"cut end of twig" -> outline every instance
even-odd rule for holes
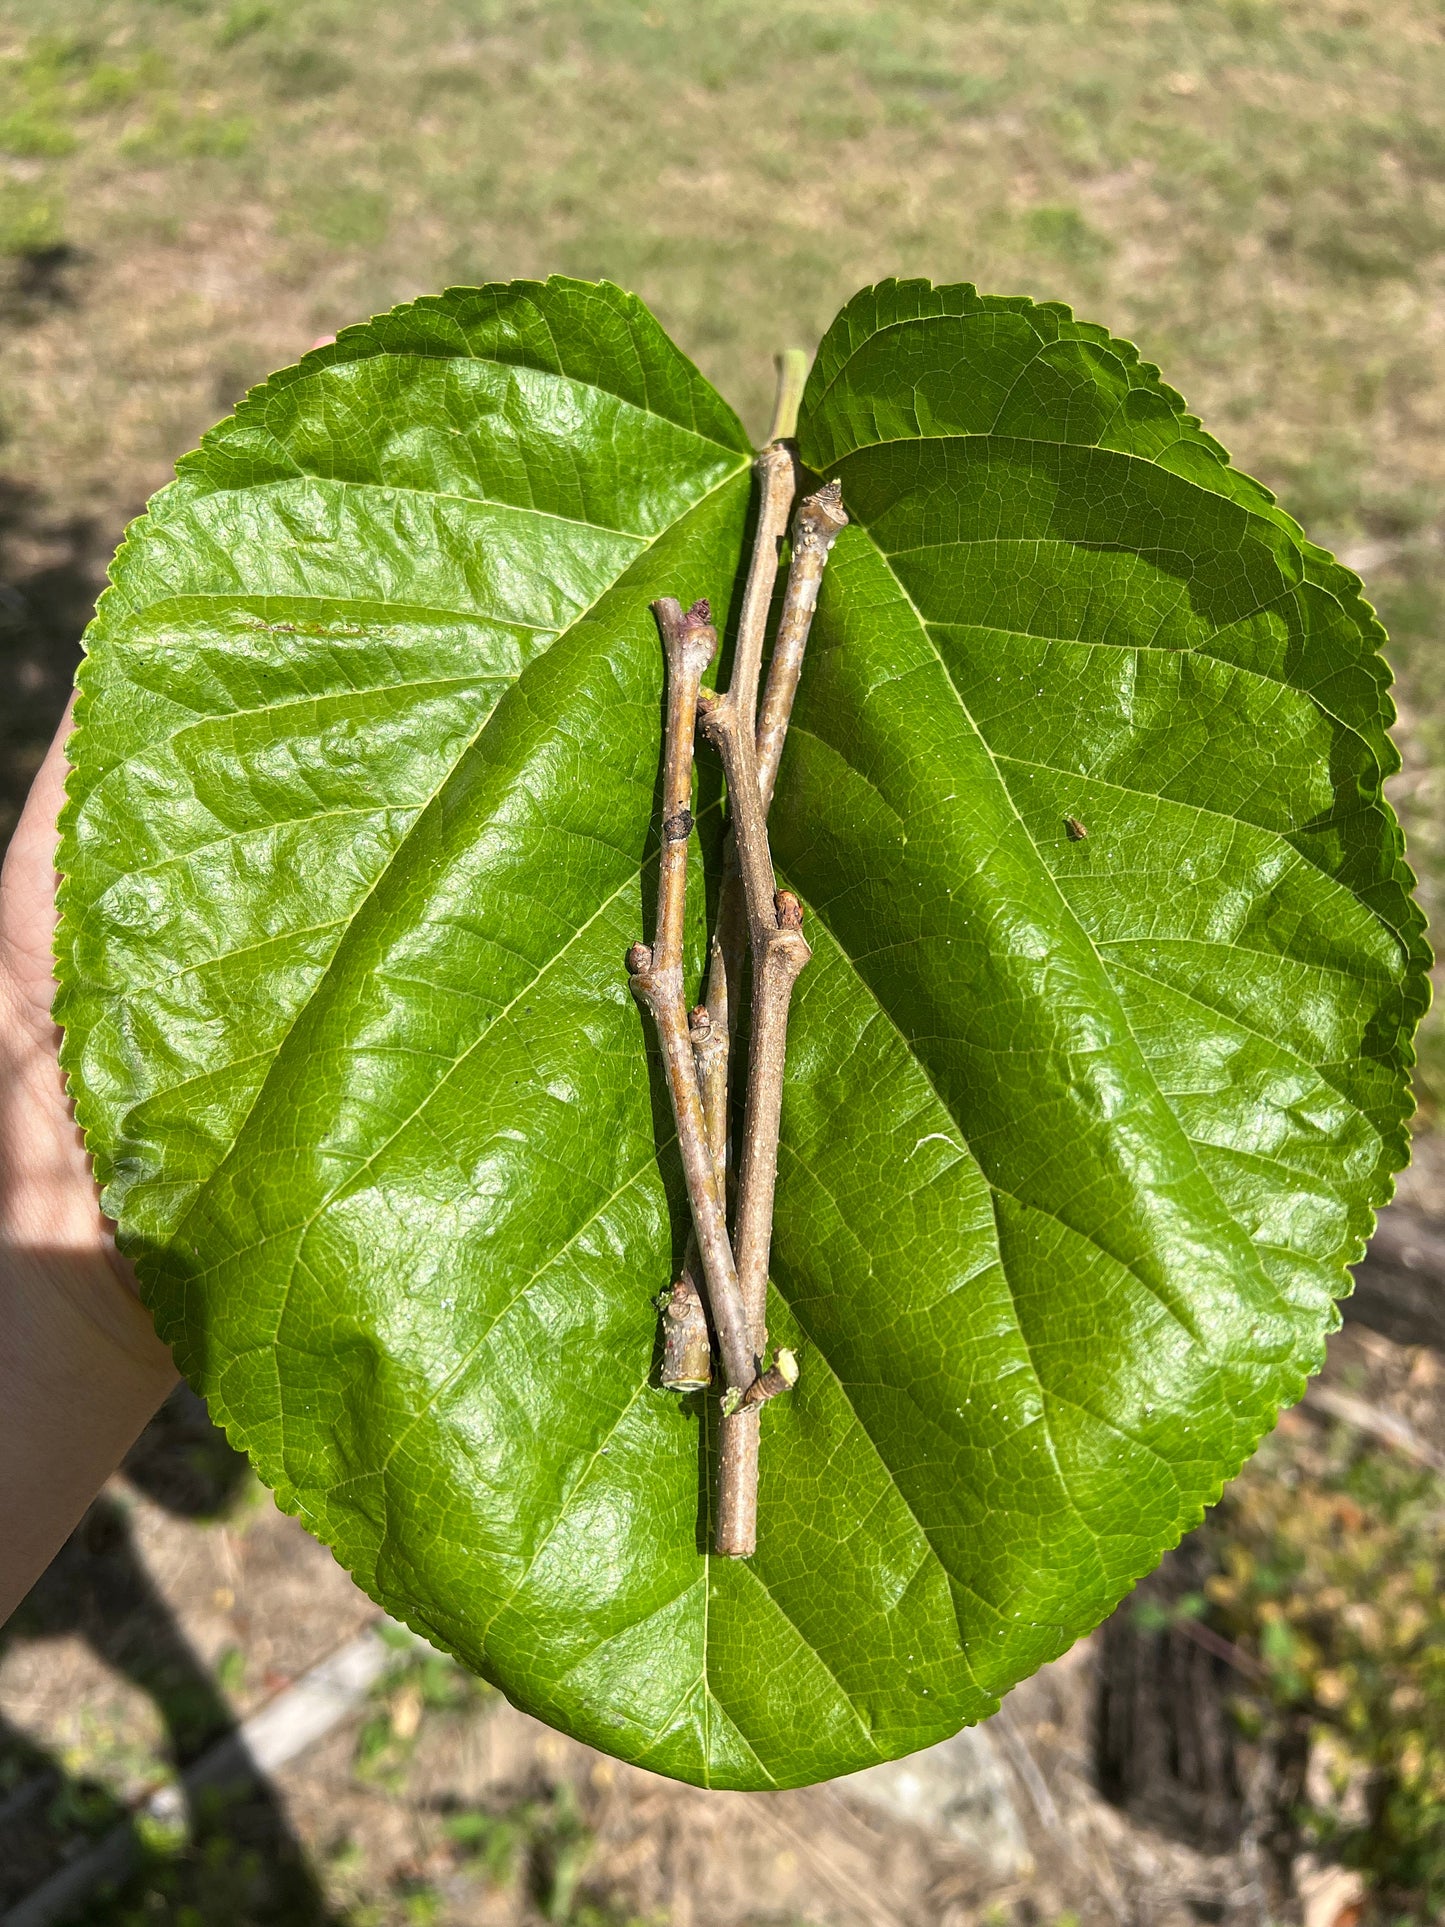
[[[661,634],[668,660],[675,670],[682,669],[699,673],[710,663],[717,646],[716,632],[711,623],[711,605],[707,598],[700,598],[685,610],[676,597],[662,597],[653,601],[650,606]]]
[[[691,1008],[688,1013],[689,1030],[695,1045],[706,1041],[710,1038],[713,1026],[710,1012],[705,1004],[700,1004]]]
[[[681,1392],[701,1390],[711,1383],[713,1374],[710,1337],[704,1307],[695,1281],[685,1271],[672,1289],[664,1307],[664,1352],[660,1381],[664,1387]]]
[[[792,892],[785,890],[776,891],[774,900],[778,926],[782,930],[801,931],[803,926],[803,913],[800,901]]]
[[[794,523],[794,543],[797,547],[819,549],[825,556],[849,520],[843,505],[841,482],[836,479],[825,484],[800,504]]]
[[[773,1366],[757,1378],[741,1397],[740,1404],[744,1407],[757,1406],[790,1389],[796,1384],[799,1376],[799,1369],[795,1354],[790,1349],[779,1347]]]
[[[632,945],[626,953],[625,963],[629,976],[635,979],[643,976],[651,970],[653,963],[653,949],[643,941]]]

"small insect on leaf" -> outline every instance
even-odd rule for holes
[[[1073,816],[1067,816],[1063,819],[1068,839],[1075,842],[1085,840],[1088,833],[1083,823]]]

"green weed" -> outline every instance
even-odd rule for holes
[[[238,1694],[244,1686],[247,1667],[246,1657],[242,1647],[231,1645],[223,1649],[217,1658],[214,1669],[215,1683],[220,1692],[229,1698]]]
[[[401,1893],[404,1916],[409,1927],[433,1927],[442,1917],[444,1903],[442,1895],[429,1883],[409,1883],[402,1888]]]
[[[520,1880],[543,1918],[559,1927],[613,1927],[616,1917],[598,1904],[579,1901],[578,1889],[594,1850],[594,1837],[583,1821],[574,1789],[564,1781],[543,1798],[524,1801],[497,1813],[472,1808],[448,1815],[443,1827],[460,1860],[481,1866],[494,1886],[509,1886]]]
[[[301,101],[336,92],[351,78],[352,70],[348,62],[323,45],[303,44],[267,50],[263,60],[272,92],[283,101]]]
[[[1277,1437],[1226,1494],[1208,1529],[1221,1567],[1205,1588],[1214,1626],[1262,1663],[1267,1679],[1267,1716],[1292,1722],[1310,1738],[1317,1764],[1298,1823],[1314,1848],[1361,1870],[1396,1923],[1437,1921],[1445,1902],[1445,1484],[1341,1431],[1326,1450],[1301,1457]]]
[[[159,101],[147,121],[126,131],[119,144],[122,157],[142,162],[175,161],[209,158],[235,158],[246,151],[253,137],[253,125],[247,116],[221,114],[212,107],[189,109],[178,100]]]
[[[27,104],[0,116],[0,152],[18,158],[53,157],[70,153],[76,144],[74,133],[57,115],[38,104]]]
[[[39,255],[63,245],[66,236],[60,196],[54,192],[0,180],[0,257],[20,258]]]
[[[278,18],[277,9],[266,0],[239,0],[228,10],[217,32],[216,43],[220,50],[226,51],[263,32],[275,24]]]
[[[1041,206],[1031,210],[1025,218],[1025,228],[1031,242],[1042,249],[1074,263],[1087,263],[1106,257],[1113,249],[1109,238],[1092,228],[1076,208],[1068,206]]]
[[[424,1721],[431,1714],[458,1714],[484,1703],[493,1691],[449,1658],[432,1650],[400,1629],[385,1627],[382,1634],[405,1656],[373,1688],[370,1707],[359,1728],[353,1751],[352,1771],[360,1781],[396,1790],[404,1784]]]
[[[364,245],[375,245],[385,237],[391,218],[391,206],[387,196],[380,191],[350,185],[310,196],[292,216],[292,224],[304,227],[332,247],[341,250]]]

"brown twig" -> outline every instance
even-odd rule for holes
[[[790,440],[794,427],[806,360],[797,350],[777,357],[779,384],[775,406],[772,438],[754,463],[760,487],[757,527],[740,616],[729,693],[749,718],[756,714],[767,618],[778,570],[780,546],[786,532],[797,480],[797,462]],[[739,998],[746,937],[745,920],[733,828],[730,822],[724,843],[723,874],[719,895],[716,946],[709,966],[708,999],[712,1004],[716,985],[735,1006]]]
[[[749,1077],[734,1245],[755,1357],[761,1358],[766,1346],[766,1288],[771,1240],[787,1019],[793,983],[808,957],[796,899],[786,896],[787,919],[796,919],[798,950],[781,950],[753,907],[771,899],[773,878],[765,825],[822,575],[831,547],[846,522],[839,486],[833,482],[800,505],[794,524],[793,555],[756,743],[768,749],[767,778],[742,748],[743,718],[752,719],[757,675],[739,685],[736,673],[726,698],[712,706],[704,728],[720,732],[729,792],[730,827],[719,906],[717,978],[735,991],[741,971],[746,898],[754,967]],[[724,1413],[720,1430],[717,1541],[718,1552],[747,1557],[755,1548],[760,1430],[756,1400]],[[744,872],[740,793],[756,795],[756,812],[748,810],[753,858],[750,876]],[[754,764],[751,781],[741,773],[744,760]],[[786,907],[781,894],[774,905],[775,914]]]
[[[789,1348],[779,1347],[773,1366],[756,1378],[753,1383],[741,1396],[741,1408],[753,1408],[789,1389],[796,1383],[799,1373],[795,1355]]]
[[[768,614],[796,486],[797,466],[792,442],[808,359],[799,349],[777,356],[777,388],[769,440],[754,465],[759,484],[758,514],[750,566],[741,606],[731,688],[750,716],[756,710]],[[704,1045],[698,1050],[699,1078],[716,1166],[728,1198],[732,1188],[728,1139],[731,1038],[730,1011],[740,995],[746,924],[734,833],[730,822],[725,840],[717,926],[710,949],[705,1011],[709,1022]],[[695,1282],[696,1251],[694,1238],[669,1305],[665,1330],[663,1383],[694,1386],[701,1362],[697,1325],[704,1317]],[[733,1460],[740,1432],[751,1432],[751,1477],[744,1471],[740,1482],[756,1491],[756,1420],[724,1420],[723,1458]],[[755,1361],[766,1341],[760,1317],[752,1342]],[[719,1481],[730,1493],[740,1484],[736,1468]]]
[[[841,486],[835,480],[802,502],[794,522],[790,570],[756,735],[759,775],[764,815],[769,811],[824,568],[833,544],[848,519],[841,502]],[[733,828],[730,822],[724,845],[724,866],[719,898],[716,950],[710,968],[708,993],[725,972],[727,993],[738,999],[745,942],[745,920]],[[792,487],[779,516],[777,503],[763,503],[744,604],[745,611],[759,605],[765,618],[777,571],[776,541],[765,545],[761,539],[765,527],[785,526]],[[753,713],[760,670],[761,634],[741,624],[730,695],[738,691],[739,707]],[[763,467],[772,449],[765,450],[757,465],[765,487],[778,486],[781,501],[782,466]],[[781,394],[775,422],[784,415]],[[790,483],[795,472],[790,461],[788,472]],[[784,357],[779,357],[780,381]]]
[[[719,1181],[725,1189],[728,1152],[728,1097],[727,1056],[729,1045],[728,1008],[724,984],[720,1002],[711,1008],[706,1004],[698,1005],[688,1013],[689,1030],[693,1045],[709,1147]]]
[[[849,519],[842,506],[841,485],[834,480],[803,500],[794,519],[790,570],[756,736],[756,754],[764,814],[769,810],[823,574],[831,548]]]
[[[634,993],[650,1012],[657,1029],[709,1303],[728,1384],[744,1392],[757,1374],[745,1309],[726,1226],[724,1185],[715,1170],[709,1146],[692,1039],[687,1021],[682,962],[688,841],[692,828],[691,799],[694,731],[701,676],[715,653],[717,640],[706,601],[685,612],[675,598],[663,598],[652,605],[663,639],[667,668],[667,699],[663,767],[663,800],[657,917],[654,944],[637,943],[628,952],[627,965]]]
[[[1441,1476],[1445,1476],[1445,1454],[1423,1437],[1403,1418],[1368,1401],[1319,1383],[1311,1383],[1301,1409],[1307,1414],[1324,1413],[1394,1449],[1417,1464]]]
[[[699,1283],[699,1255],[695,1230],[690,1232],[682,1271],[665,1302],[664,1351],[660,1382],[665,1387],[683,1392],[704,1389],[711,1381],[711,1339]],[[727,1141],[727,1020],[724,1000],[719,1024],[704,1004],[687,1014],[707,1137],[715,1171],[726,1185]]]
[[[794,985],[811,954],[802,933],[802,909],[792,893],[776,892],[755,760],[753,716],[741,708],[731,691],[723,698],[703,696],[698,703],[699,725],[722,756],[735,835],[753,966],[750,1046],[734,1244],[738,1277],[755,1358],[765,1345],[765,1315],[788,1010]],[[744,1557],[755,1551],[758,1445],[756,1405],[726,1413],[721,1427],[716,1548],[722,1555]]]
[[[1269,1669],[1253,1656],[1210,1627],[1189,1615],[1181,1613],[1171,1619],[1170,1623],[1181,1635],[1244,1675],[1258,1682],[1269,1680]]]
[[[753,464],[759,480],[759,508],[752,556],[740,611],[730,690],[736,693],[740,708],[752,716],[756,711],[768,614],[779,564],[780,548],[787,531],[788,517],[796,487],[796,455],[790,442],[776,440],[763,449]]]
[[[759,514],[729,690],[725,698],[692,697],[706,732],[722,753],[729,794],[729,823],[717,930],[711,951],[706,1004],[691,1014],[697,1085],[714,1167],[714,1193],[728,1198],[728,1008],[737,1001],[745,930],[753,953],[752,1023],[735,1237],[736,1277],[747,1323],[753,1374],[744,1386],[725,1356],[730,1389],[723,1408],[716,1548],[725,1555],[747,1556],[755,1550],[760,1405],[797,1381],[796,1359],[782,1350],[770,1371],[761,1369],[788,1011],[794,983],[811,954],[801,932],[801,906],[789,892],[776,892],[766,829],[767,813],[827,553],[845,521],[838,484],[828,485],[802,507],[794,527],[793,559],[764,707],[770,758],[764,787],[756,759],[758,694],[767,618],[796,477],[792,436],[807,363],[795,350],[778,361],[779,385],[770,444],[758,458]],[[671,1325],[688,1326],[692,1372],[699,1370],[696,1338],[697,1300],[692,1246],[669,1306],[668,1353],[682,1371],[683,1333]]]

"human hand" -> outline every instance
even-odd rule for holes
[[[133,1274],[115,1247],[69,1102],[57,1057],[59,1034],[52,1018],[56,824],[67,770],[63,744],[71,726],[68,709],[31,790],[0,872],[0,1620],[20,1601],[175,1380],[175,1367],[135,1293]]]

